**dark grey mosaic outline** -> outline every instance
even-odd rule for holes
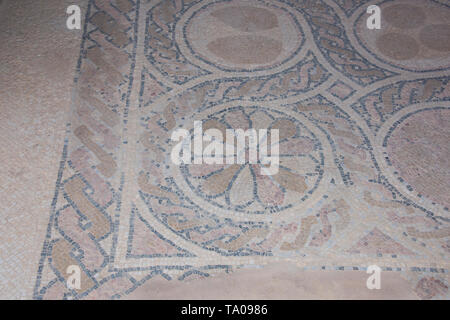
[[[146,221],[139,212],[139,210],[135,207],[133,207],[130,217],[130,224],[127,248],[126,258],[145,258],[168,257],[196,257],[192,253],[178,246],[168,239],[163,236]],[[159,238],[173,247],[177,249],[181,253],[173,254],[142,254],[138,255],[133,253],[133,246],[134,230],[135,222],[136,218],[140,220],[140,223],[143,223],[148,230],[153,233]]]
[[[161,82],[157,80],[155,76],[145,67],[144,67],[141,72],[141,79],[139,99],[139,108],[146,107],[153,103],[156,99],[166,94],[174,89],[165,85]],[[148,77],[157,82],[162,88],[166,90],[165,92],[161,92],[161,93],[144,102],[142,97],[143,97],[144,92],[146,84],[146,81],[147,77]]]
[[[350,9],[345,9],[344,6],[343,2],[347,1],[349,0],[333,0],[346,15],[347,17],[348,18],[353,15],[354,12],[358,10],[361,6],[367,3],[374,2],[371,0],[352,0],[355,5]],[[394,0],[390,0],[392,1]]]
[[[450,76],[443,76],[445,77],[429,78],[424,78],[412,80],[405,80],[383,86],[359,98],[357,102],[353,103],[351,107],[354,111],[358,113],[372,131],[376,135],[386,120],[399,111],[413,104],[428,102],[439,102],[450,101],[450,95],[444,99],[440,98],[436,98],[436,95],[442,91],[444,87],[450,83]],[[419,100],[417,94],[420,93],[416,91],[412,92],[407,103],[403,103],[402,105],[395,103],[395,106],[392,112],[388,113],[383,113],[380,109],[375,106],[377,112],[381,119],[381,125],[373,124],[371,120],[372,118],[365,105],[365,100],[371,96],[381,97],[382,92],[392,88],[396,88],[398,94],[406,84],[417,82],[423,85],[429,80],[438,80],[443,82],[440,92],[434,91],[428,99],[424,100]]]
[[[66,123],[66,135],[55,188],[55,193],[51,204],[50,217],[38,267],[36,281],[33,293],[33,298],[38,300],[42,298],[48,288],[57,282],[66,281],[52,265],[51,253],[54,242],[60,239],[52,239],[52,229],[58,230],[61,234],[62,238],[69,240],[69,242],[75,245],[75,251],[80,249],[79,245],[75,243],[68,237],[64,233],[57,225],[57,220],[60,210],[56,210],[57,203],[61,192],[66,200],[77,212],[82,217],[84,216],[76,207],[74,203],[68,198],[64,191],[63,186],[67,181],[79,176],[87,187],[85,188],[91,188],[86,180],[78,173],[67,180],[62,181],[64,171],[67,165],[71,166],[71,163],[67,160],[69,139],[72,132],[70,123]],[[89,36],[96,28],[89,32],[89,25],[93,8],[97,8],[93,0],[89,0],[87,9],[84,21],[83,34],[80,46],[80,54],[78,59],[74,81],[74,86],[78,85],[78,81],[81,71],[81,65],[86,58],[85,54],[87,49],[87,40],[92,41]],[[128,87],[125,107],[123,116],[124,132],[126,128],[131,91],[133,83],[133,74],[135,65],[137,42],[137,24],[140,0],[135,0],[134,4],[136,16],[134,26],[134,41],[130,74],[126,77],[128,81]],[[75,255],[72,251],[72,256],[95,284],[95,286],[78,296],[73,290],[68,290],[72,293],[65,295],[65,298],[81,298],[97,288],[102,284],[117,276],[111,275],[99,282],[92,276],[93,270],[88,270],[81,262],[82,251]],[[52,269],[56,276],[56,281],[52,281],[47,285],[41,287],[42,274],[45,264],[46,258],[48,261],[48,266]],[[86,192],[85,194],[88,200],[112,222],[111,217],[106,213],[105,208],[100,207]],[[96,246],[102,248],[101,253],[105,257],[106,253],[98,242],[114,233],[114,224],[110,232],[98,241],[91,238],[96,244]],[[117,197],[117,192],[113,192],[113,199],[108,205],[112,205]],[[106,256],[102,266],[106,266],[111,257]],[[65,209],[68,205],[61,207]],[[79,225],[83,228],[88,227]],[[129,42],[125,47],[131,44]]]
[[[327,90],[327,92],[341,101],[344,101],[348,99],[353,96],[354,93],[356,93],[356,90],[351,87],[347,84],[339,80],[338,80],[332,84]],[[350,93],[343,98],[331,91],[335,86],[339,85],[340,84],[341,84],[350,89]]]
[[[284,119],[288,119],[296,123],[298,130],[305,130],[308,134],[306,137],[314,141],[315,151],[320,152],[320,159],[311,159],[318,164],[314,169],[314,172],[317,178],[313,186],[307,190],[306,195],[299,200],[302,202],[306,201],[315,191],[322,180],[324,169],[323,170],[324,162],[323,148],[319,140],[300,120],[274,109],[256,106],[237,106],[221,110],[218,112],[211,115],[207,119],[216,119],[216,116],[228,111],[236,110],[240,110],[245,113],[244,109],[250,109],[249,113],[253,113],[257,111],[263,111],[264,113],[271,112],[273,121]],[[225,210],[233,210],[241,213],[252,214],[268,214],[267,210],[272,214],[278,213],[287,209],[291,208],[295,205],[293,204],[286,205],[282,207],[276,206],[270,206],[266,207],[265,211],[256,211],[250,212],[245,210],[246,206],[242,207],[238,206],[224,206],[214,201],[215,198],[224,195],[228,197],[233,183],[239,174],[249,164],[243,164],[240,169],[230,181],[230,183],[224,193],[213,196],[206,196],[199,186],[195,187],[189,179],[189,177],[196,181],[189,173],[188,167],[185,165],[181,166],[181,171],[186,182],[193,192],[199,197],[208,202],[212,205]],[[264,206],[264,203],[260,200],[256,190],[256,176],[250,165],[250,169],[252,173],[254,189],[253,191],[254,201],[258,202]],[[272,114],[278,114],[280,118],[274,118]],[[294,137],[304,137],[297,133]],[[230,124],[223,123],[229,128],[231,128]],[[280,157],[285,157],[286,155],[280,154]],[[280,143],[284,142],[286,140],[281,140]],[[210,175],[217,173],[218,172],[214,172]],[[251,120],[249,119],[250,124],[251,126]]]
[[[366,65],[369,71],[374,70],[381,72],[384,76],[356,76],[351,74],[344,70],[343,65],[341,65],[330,57],[330,51],[324,48],[320,45],[320,41],[322,38],[318,31],[319,27],[315,25],[312,19],[315,18],[319,18],[318,13],[320,13],[313,8],[305,8],[301,6],[305,3],[295,2],[294,4],[294,0],[280,0],[280,1],[289,5],[306,17],[318,49],[333,68],[348,78],[363,86],[369,85],[381,80],[387,79],[399,74],[380,68],[366,59],[354,49],[347,35],[344,27],[339,16],[334,11],[331,7],[322,0],[316,0],[320,1],[320,5],[327,9],[327,17],[331,17],[335,20],[333,26],[339,29],[340,33],[337,37],[345,43],[345,50],[352,52],[354,56],[352,61],[356,60]],[[333,37],[333,35],[326,33],[331,37]],[[367,82],[363,81],[365,78]]]
[[[411,112],[403,116],[394,123],[389,129],[385,137],[384,137],[382,146],[385,148],[387,147],[388,141],[392,134],[399,125],[408,118],[412,116],[421,112],[437,110],[449,110],[450,107],[429,107],[425,108]],[[414,188],[409,184],[401,177],[400,177],[398,172],[394,170],[393,174],[394,174],[400,183],[406,187],[408,191],[413,192]],[[385,162],[389,167],[393,167],[390,159],[387,152],[383,152]],[[422,195],[420,193],[416,193],[419,198],[422,198]],[[448,212],[449,208],[444,206],[444,210]],[[436,205],[436,203],[432,201],[432,205]],[[447,222],[450,222],[450,219],[447,219]]]
[[[209,275],[204,271],[216,269],[225,269],[228,273],[231,267],[226,265],[211,265],[200,268],[196,268],[188,265],[186,266],[158,266],[147,268],[131,268],[119,270],[113,268],[108,271],[113,273],[99,282],[97,281],[95,286],[79,295],[70,292],[65,295],[64,299],[78,299],[86,296],[110,280],[120,277],[125,277],[133,284],[130,288],[124,291],[124,295],[128,294],[147,281],[157,275],[160,275],[169,280],[173,279],[163,271],[172,269],[183,270],[188,270],[177,279],[182,280],[188,276],[194,274],[205,276]],[[56,209],[56,205],[59,198],[59,191],[62,190],[62,181],[63,173],[67,159],[69,137],[71,132],[71,126],[68,122],[66,125],[66,135],[56,183],[55,192],[51,205],[50,215],[46,238],[43,245],[33,296],[36,299],[42,299],[45,292],[59,281],[57,277],[50,281],[47,285],[40,287],[45,258],[50,254],[53,241],[50,240],[53,223],[56,219],[59,213]],[[390,271],[407,271],[439,273],[449,273],[448,269],[436,268],[427,268],[413,267],[409,268],[389,267],[383,267],[383,270]],[[87,19],[85,19],[82,43],[80,47],[80,55],[78,60],[74,82],[76,85],[80,72],[81,64],[83,59],[84,45],[87,35]],[[113,202],[117,203],[115,219],[119,218],[121,193],[123,184],[123,174],[121,186],[115,194]],[[127,273],[127,271],[143,271],[148,270],[152,272],[139,281]],[[349,267],[344,266],[338,267],[330,267],[322,266],[322,270],[345,270],[349,268],[353,270],[365,270],[365,267]],[[91,8],[92,0],[90,0],[86,16],[88,18]],[[117,299],[123,295],[118,293],[111,297]],[[116,220],[113,230],[117,230],[118,225]],[[60,208],[61,211],[69,205]],[[111,261],[115,258],[110,255]]]
[[[243,233],[239,233],[237,236],[231,237],[223,235],[208,241],[200,243],[191,239],[190,233],[193,229],[196,232],[205,233],[214,230],[218,230],[227,226],[234,227],[238,227],[244,233],[249,230],[255,228],[267,228],[266,223],[262,222],[242,221],[233,221],[228,218],[222,218],[212,213],[206,211],[202,208],[198,206],[187,197],[183,197],[184,203],[178,206],[180,206],[193,211],[198,217],[206,216],[210,219],[215,221],[216,224],[212,226],[205,224],[201,226],[178,231],[171,227],[167,220],[169,216],[174,216],[176,215],[169,215],[155,211],[150,202],[152,198],[162,202],[158,197],[146,194],[142,191],[138,191],[141,197],[150,212],[157,220],[163,224],[176,235],[189,242],[206,250],[215,252],[223,256],[270,256],[273,254],[269,251],[260,252],[249,248],[243,248],[233,251],[228,250],[217,247],[214,242],[222,240],[227,241],[231,241],[238,238]],[[173,180],[168,178],[171,188],[175,189],[177,194],[181,194],[181,190],[173,182]],[[176,216],[182,218],[182,213],[180,213]]]
[[[154,21],[153,17],[153,12],[157,7],[163,3],[169,0],[163,0],[150,9],[147,14],[145,31],[144,53],[149,63],[155,67],[161,74],[168,78],[174,83],[180,85],[184,84],[189,81],[193,80],[206,75],[211,74],[211,72],[205,70],[186,59],[181,52],[174,38],[175,37],[174,32],[176,23],[178,22],[182,14],[188,10],[188,9],[202,0],[194,1],[186,6],[183,2],[183,8],[175,17],[175,21],[173,22],[173,26],[167,25],[168,29],[172,32],[169,34],[169,38],[162,34],[162,36],[172,43],[172,47],[164,49],[170,50],[170,48],[175,47],[177,62],[180,62],[184,64],[187,64],[197,69],[197,75],[191,77],[179,76],[173,76],[166,72],[160,67],[160,63],[156,62],[152,55],[153,54],[158,54],[157,49],[154,49],[149,46],[149,41],[151,37],[149,30],[151,24],[155,24],[157,26],[156,30],[163,31]]]
[[[392,192],[394,200],[404,205],[413,207],[425,213],[427,217],[432,219],[440,224],[437,220],[438,219],[445,222],[450,222],[450,220],[444,217],[436,215],[427,209],[417,204],[404,195],[391,184],[388,181],[382,172],[373,152],[373,147],[368,137],[363,130],[344,110],[320,95],[316,96],[316,97],[308,99],[307,101],[315,101],[316,98],[322,99],[340,113],[344,115],[344,118],[355,126],[363,138],[366,148],[370,155],[370,158],[378,174],[377,180],[369,180],[368,182],[382,185],[388,190]],[[332,147],[333,153],[335,156],[335,162],[339,169],[345,185],[354,185],[350,178],[349,172],[345,173],[344,169],[338,156],[337,157],[335,144],[330,136],[326,131],[326,129],[320,128],[327,136],[327,137]],[[311,114],[309,119],[316,122],[320,125],[319,121],[315,119]],[[425,246],[425,243],[420,243],[424,246]],[[417,241],[417,239],[413,239],[413,241]]]

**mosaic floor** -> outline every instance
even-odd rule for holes
[[[450,43],[450,5],[444,1],[378,1],[383,17],[380,31],[366,28],[368,0],[269,1],[259,0],[196,1],[92,0],[89,4],[66,139],[34,290],[35,299],[124,298],[155,276],[184,281],[276,262],[290,262],[306,270],[365,270],[370,265],[378,265],[385,271],[402,271],[420,298],[449,298],[450,230]],[[225,129],[279,129],[280,168],[276,176],[261,175],[259,164],[209,165],[205,164],[175,165],[171,159],[171,134],[178,128],[192,129],[195,121],[202,121],[205,128]],[[72,265],[81,267],[81,289],[67,289],[67,268]]]

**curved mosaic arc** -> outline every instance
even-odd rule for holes
[[[368,29],[366,25],[367,14],[365,8],[359,8],[360,13],[354,18],[352,30],[356,41],[371,55],[379,61],[390,66],[393,71],[426,72],[449,70],[450,64],[450,24],[446,23],[450,18],[450,7],[448,3],[435,0],[427,0],[423,1],[413,0],[406,1],[401,0],[393,2],[389,0],[376,3],[380,8],[382,16],[382,29],[376,31]]]
[[[250,264],[260,265],[279,259],[294,262],[308,268],[365,270],[368,261],[378,263],[386,270],[413,271],[417,273],[417,292],[423,295],[430,286],[441,293],[450,250],[447,198],[444,194],[449,156],[446,151],[449,90],[449,76],[400,81],[386,85],[395,73],[379,67],[365,59],[366,52],[357,52],[346,36],[343,24],[353,19],[366,2],[354,0],[318,1],[187,1],[91,0],[87,19],[72,117],[68,127],[71,142],[65,147],[47,235],[39,267],[34,297],[68,299],[121,298],[158,275],[166,279],[188,280]],[[175,165],[171,160],[171,133],[178,128],[192,129],[193,121],[202,121],[205,128],[225,129],[275,128],[280,130],[281,161],[278,174],[271,177],[260,175],[260,162],[231,165]],[[67,286],[67,267],[73,265],[81,268],[82,288],[73,290]],[[256,62],[246,46],[239,47],[244,38],[267,49]],[[384,84],[350,105],[358,85],[380,85]],[[319,50],[301,48],[305,35],[311,31]],[[281,29],[298,38],[288,47],[285,38],[276,36]],[[202,40],[197,34],[204,24],[214,26]],[[235,57],[221,50],[223,44],[241,54]],[[194,57],[190,49],[207,61],[217,61],[218,68]],[[191,48],[186,47],[178,31],[184,29]],[[303,30],[295,20],[304,17],[310,29],[302,21]],[[320,63],[326,60],[334,67],[328,70]],[[261,71],[242,74],[241,69]],[[216,40],[229,37],[219,45]],[[431,273],[441,280],[428,277]]]
[[[358,100],[359,101],[351,106],[366,122],[373,132],[376,135],[382,125],[390,118],[398,112],[412,104],[416,103],[435,102],[439,101],[444,102],[450,100],[450,77],[440,77],[438,78],[421,79],[408,81],[402,81],[392,84],[384,86],[366,95]]]
[[[161,74],[167,77],[174,83],[179,85],[203,75],[209,74],[209,72],[199,67],[185,59],[181,53],[177,44],[174,39],[174,29],[178,19],[190,7],[199,1],[195,0],[185,0],[183,1],[161,1],[150,10],[147,17],[146,26],[145,54],[151,65],[155,67]]]
[[[200,108],[186,109],[187,101],[200,101],[190,100],[189,96],[202,98],[207,101],[209,96],[205,93],[204,86],[198,86],[191,89],[191,93],[183,93],[169,103],[170,111],[164,114],[170,115],[170,121],[160,121],[157,114],[144,118],[142,125],[144,129],[142,156],[144,175],[141,195],[152,213],[171,230],[185,239],[191,240],[209,250],[214,250],[225,255],[242,255],[251,253],[250,248],[256,253],[252,238],[261,239],[269,233],[275,232],[270,224],[261,230],[261,220],[254,231],[249,225],[248,218],[241,214],[236,222],[232,217],[238,217],[239,210],[247,214],[254,201],[264,199],[266,205],[256,211],[259,215],[276,214],[282,219],[283,210],[296,207],[288,202],[302,194],[306,195],[305,200],[316,191],[320,195],[312,197],[320,202],[329,197],[326,189],[308,191],[308,186],[318,173],[320,178],[331,166],[336,166],[332,171],[339,176],[323,178],[323,183],[337,185],[337,179],[343,181],[343,185],[352,185],[355,178],[350,176],[350,170],[359,172],[360,180],[376,179],[377,173],[373,164],[371,166],[370,144],[356,125],[347,114],[320,96],[297,104],[275,108],[279,111],[266,111],[264,107],[240,106],[238,101],[234,101],[235,108],[225,101],[214,103],[199,103]],[[253,167],[219,166],[185,166],[181,168],[172,168],[169,157],[163,155],[159,156],[155,154],[170,150],[169,136],[172,131],[193,119],[190,114],[197,115],[206,121],[205,126],[221,129],[232,128],[238,126],[245,128],[253,126],[258,127],[261,121],[270,127],[278,123],[284,137],[289,138],[279,146],[286,144],[286,150],[304,150],[300,154],[288,155],[286,167],[282,164],[280,176],[274,176],[275,184],[257,175]],[[314,141],[318,138],[305,136],[307,130],[291,116],[283,115],[283,110],[289,110],[317,127],[323,142]],[[321,143],[327,143],[328,154],[334,155],[325,168],[318,167],[324,156],[313,156],[308,160],[308,152],[322,149]],[[230,205],[232,199],[241,203],[234,207],[225,209],[233,211],[232,215],[225,213],[225,221],[217,212]],[[351,159],[356,156],[369,163],[363,166]],[[226,107],[215,113],[207,113],[225,103]],[[244,192],[252,190],[256,191],[245,199]],[[305,165],[310,161],[312,170],[309,174]],[[280,224],[281,231],[287,228],[286,222]],[[295,161],[296,156],[300,156],[300,167]],[[348,220],[342,210],[338,210],[338,215],[343,215]],[[177,176],[172,173],[178,170],[182,173]],[[152,184],[154,188],[148,188],[148,183]],[[299,130],[304,133],[297,137]],[[264,251],[258,254],[270,254]],[[246,238],[254,233],[254,237]],[[239,187],[234,191],[234,185]],[[200,193],[195,190],[201,188]],[[264,244],[263,248],[269,248]]]
[[[283,1],[299,11],[307,19],[319,51],[324,55],[330,64],[346,77],[361,85],[365,86],[390,77],[396,75],[396,73],[381,68],[370,62],[355,50],[348,38],[344,27],[339,16],[334,12],[332,8],[323,1],[305,1],[299,2],[295,1],[283,0]]]
[[[186,12],[184,16],[179,22],[175,31],[175,36],[185,56],[189,59],[197,61],[214,73],[219,71],[239,73],[254,73],[260,71],[269,71],[285,64],[299,54],[305,42],[305,36],[298,20],[290,8],[279,2],[259,0],[252,0],[245,3],[231,0],[200,3]]]
[[[403,110],[397,114],[383,126],[378,140],[381,145],[378,149],[384,151],[378,155],[385,167],[385,172],[389,175],[391,180],[410,197],[425,206],[441,220],[449,222],[449,216],[448,212],[450,204],[446,192],[448,185],[448,174],[446,168],[448,164],[447,148],[443,147],[449,137],[447,122],[449,121],[448,103],[433,102],[414,104]]]
[[[371,0],[333,0],[341,9],[341,10],[345,12],[346,16],[349,17],[356,12],[359,8],[360,7],[365,4],[369,4],[367,5],[373,4]]]
[[[187,102],[192,103],[197,103],[199,108],[206,104],[230,102],[235,100],[258,101],[269,101],[294,97],[311,91],[318,88],[328,80],[331,74],[324,69],[311,52],[302,60],[297,65],[282,72],[267,76],[251,77],[224,77],[220,79],[204,82],[196,86],[198,89],[195,94],[186,93],[179,99],[173,99],[175,104],[170,107],[176,109],[179,105]],[[164,90],[161,85],[154,82],[151,76],[145,78],[141,83],[141,107],[145,108],[149,106],[159,97],[165,98],[161,95]],[[169,114],[168,110],[162,114]],[[170,91],[170,89],[164,91]]]
[[[282,65],[290,59],[299,49],[289,51],[293,39],[303,39],[295,48],[300,48],[305,39],[299,23],[292,23],[294,29],[288,34],[290,38],[283,40],[286,30],[277,37],[274,31],[282,27],[287,28],[287,22],[282,19],[283,14],[290,14],[287,8],[292,7],[307,19],[319,50],[333,66],[350,79],[362,85],[367,85],[394,75],[395,73],[376,67],[357,53],[346,36],[345,30],[337,14],[326,3],[301,3],[284,1],[289,7],[276,7],[274,3],[254,0],[253,7],[248,7],[248,13],[242,12],[242,8],[228,4],[222,9],[220,1],[204,5],[195,2],[181,3],[162,2],[155,6],[149,13],[147,24],[146,55],[152,65],[176,84],[183,84],[190,80],[222,70],[228,72],[247,72],[274,68]],[[251,29],[259,25],[256,14],[253,23],[248,15],[259,9],[271,18],[266,18],[268,25],[261,24],[256,30]],[[254,57],[254,50],[249,49],[260,45],[269,56],[259,63],[254,62],[260,57]],[[183,30],[184,44],[175,42],[175,29],[181,22]],[[205,20],[216,27],[196,26],[187,29],[187,25]],[[209,29],[207,36],[195,36],[196,32]],[[229,60],[236,55],[245,60],[239,61]],[[233,13],[233,20],[227,21],[224,17]],[[180,19],[187,13],[193,15],[188,19]],[[221,12],[237,8],[235,13]],[[180,49],[187,47],[190,51],[183,53]],[[195,16],[197,12],[203,12],[201,18]],[[196,5],[200,7],[195,12],[191,12]],[[286,13],[276,13],[272,10],[281,10]],[[284,43],[275,44],[276,38]],[[213,3],[217,8],[213,9],[209,8]],[[230,48],[229,52],[219,46]],[[198,43],[194,48],[190,43]],[[231,35],[224,38],[223,33]],[[218,64],[211,61],[223,61]],[[261,37],[261,32],[268,34]],[[289,35],[298,33],[295,37]],[[238,20],[241,13],[243,18]]]
[[[127,253],[127,257],[132,258],[137,258],[172,257],[193,257],[194,255],[188,251],[174,244],[171,240],[166,238],[150,225],[140,213],[138,209],[134,207],[130,216],[130,226]]]

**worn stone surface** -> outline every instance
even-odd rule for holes
[[[450,7],[436,0],[384,2],[381,6],[386,15],[381,30],[367,30],[365,21],[367,1],[322,0],[318,1],[187,1],[92,0],[82,3],[84,31],[68,31],[65,26],[66,2],[34,1],[22,6],[11,0],[0,5],[3,29],[1,101],[5,107],[1,117],[2,178],[4,189],[1,194],[2,236],[0,294],[4,298],[65,299],[168,298],[238,298],[398,298],[445,299],[449,297],[450,217],[448,206],[450,59],[447,44]],[[279,129],[280,169],[272,176],[263,174],[268,166],[251,160],[255,153],[238,144],[234,156],[244,161],[233,164],[177,164],[171,161],[171,134],[178,128],[193,130],[195,120],[225,136],[227,129]],[[366,269],[372,264],[382,268],[382,290],[368,290]],[[72,291],[66,284],[68,266],[80,266],[82,287]],[[255,140],[259,150],[264,140]]]
[[[30,299],[35,285],[37,268],[48,223],[50,209],[57,176],[61,152],[63,148],[66,124],[70,110],[71,93],[82,31],[69,31],[66,27],[66,9],[73,1],[49,0],[31,0],[29,1],[3,1],[0,5],[1,46],[0,99],[1,106],[0,123],[0,179],[1,183],[0,200],[0,297],[4,299]],[[80,5],[85,9],[87,3],[80,0]]]

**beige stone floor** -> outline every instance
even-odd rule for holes
[[[49,214],[65,133],[65,120],[71,103],[71,91],[79,50],[81,31],[68,31],[65,26],[65,9],[74,1],[64,0],[0,0],[0,59],[0,186],[0,299],[31,299],[37,267],[48,222]],[[382,290],[368,290],[365,285],[368,275],[361,271],[303,271],[291,265],[273,265],[260,269],[246,269],[208,279],[198,280],[182,283],[156,278],[135,291],[128,298],[146,299],[190,298],[259,299],[370,299],[390,298],[413,299],[417,298],[410,283],[394,272],[383,273]],[[84,8],[87,0],[76,2]]]
[[[64,0],[5,0],[0,6],[0,40],[1,44],[0,55],[1,62],[0,81],[0,164],[0,179],[1,183],[0,202],[0,298],[31,298],[37,270],[37,266],[48,222],[51,200],[53,196],[59,161],[64,141],[66,116],[70,106],[70,99],[74,73],[79,53],[81,31],[70,31],[65,27],[66,8],[74,1]]]

